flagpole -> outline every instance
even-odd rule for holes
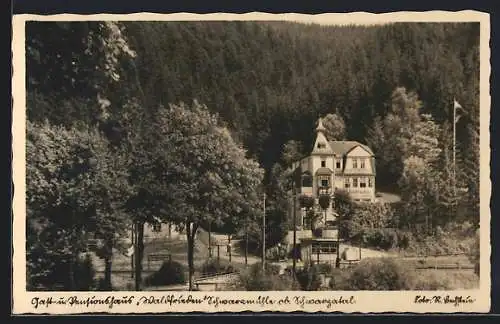
[[[264,192],[263,199],[263,210],[262,229],[262,268],[264,272],[265,270],[265,265],[266,259],[265,255],[266,247],[266,239],[265,235],[266,235],[265,229],[266,223],[266,195]]]
[[[456,125],[457,121],[456,117],[457,103],[456,99],[454,97],[453,108],[453,194],[454,196],[453,201],[453,205],[455,209],[455,213],[456,211],[457,202],[456,181]]]

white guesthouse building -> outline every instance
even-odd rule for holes
[[[335,191],[341,189],[347,191],[354,202],[374,202],[376,198],[375,193],[375,157],[370,147],[355,141],[329,141],[325,135],[325,129],[320,118],[316,130],[316,139],[313,148],[309,155],[292,164],[292,168],[298,179],[295,189],[290,194],[289,217],[292,221],[295,208],[297,242],[300,248],[302,260],[332,261],[336,259],[338,245],[337,234],[337,218],[333,204],[333,198],[327,210],[319,210],[325,216],[319,217],[317,227],[322,229],[321,234],[315,234],[308,223],[305,209],[300,206],[299,197],[305,195],[315,198],[316,207],[319,203],[319,196],[325,194],[332,197]],[[293,244],[293,230],[287,234],[286,243]]]

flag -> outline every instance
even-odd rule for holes
[[[456,114],[457,110],[457,109],[461,109],[463,112],[463,108],[460,104],[455,98],[454,100],[454,107],[455,119],[455,123],[457,123],[461,116]]]

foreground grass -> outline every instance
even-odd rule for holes
[[[479,277],[471,270],[442,270],[427,269],[423,270],[415,270],[415,274],[417,283],[415,289],[416,290],[462,290],[475,289],[479,288]]]

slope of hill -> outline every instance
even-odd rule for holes
[[[211,110],[220,114],[251,154],[258,157],[268,171],[280,157],[282,145],[290,139],[300,140],[309,147],[314,135],[311,131],[318,116],[331,112],[339,113],[346,122],[348,139],[364,141],[368,130],[376,116],[383,117],[387,112],[391,94],[395,87],[402,86],[417,93],[422,101],[424,112],[431,113],[440,124],[451,119],[450,107],[455,96],[469,111],[469,118],[477,122],[479,109],[479,23],[402,23],[371,27],[355,26],[325,26],[280,22],[213,22],[123,22],[124,34],[137,56],[133,59],[127,58],[122,62],[120,82],[108,89],[109,113],[118,119],[131,114],[126,98],[134,98],[146,111],[153,111],[160,105],[197,100],[208,105]],[[100,109],[89,101],[91,93],[77,91],[82,87],[92,89],[96,81],[90,77],[96,59],[79,52],[77,47],[62,51],[61,40],[73,44],[86,37],[85,31],[92,31],[93,25],[80,23],[52,25],[30,22],[27,27],[29,50],[27,59],[28,79],[28,119],[46,119],[70,124],[73,118],[88,122],[95,121]],[[456,136],[464,154],[470,149],[468,132],[461,132]],[[48,75],[44,67],[51,61],[57,62]],[[75,57],[81,57],[79,69],[72,69]],[[79,81],[71,91],[70,77]],[[64,119],[60,117],[61,109],[65,110]],[[43,61],[39,54],[43,51]]]

